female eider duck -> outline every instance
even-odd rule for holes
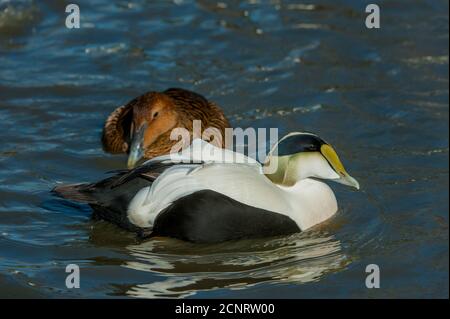
[[[219,106],[196,93],[181,88],[170,88],[163,92],[148,92],[134,99],[125,105],[118,107],[107,119],[104,126],[102,136],[102,143],[105,151],[113,154],[128,153],[128,168],[132,168],[142,158],[149,159],[169,153],[178,140],[170,140],[170,135],[173,128],[186,128],[192,134],[194,120],[201,120],[201,135],[205,129],[217,129],[223,138],[225,129],[230,126],[223,112]],[[223,139],[219,142],[215,146],[223,146]]]
[[[132,170],[122,172],[94,184],[81,184],[55,187],[55,192],[60,196],[88,204],[93,208],[95,217],[111,221],[128,230],[135,231],[144,236],[166,236],[194,242],[212,243],[238,239],[286,235],[305,230],[328,219],[337,212],[337,203],[334,193],[328,185],[318,179],[334,181],[360,189],[358,182],[347,173],[332,146],[316,135],[309,133],[291,133],[280,140],[269,153],[263,165],[241,154],[217,147],[196,138],[190,147],[178,153],[155,158]]]

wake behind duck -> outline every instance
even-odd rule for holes
[[[179,153],[157,157],[132,170],[120,171],[115,175],[96,183],[59,186],[54,189],[55,193],[68,199],[89,204],[94,212],[94,217],[110,221],[128,230],[151,236],[166,236],[194,242],[212,243],[238,239],[286,235],[305,230],[330,218],[337,212],[337,203],[334,193],[327,184],[319,180],[332,180],[359,189],[359,183],[347,173],[338,156],[331,146],[315,134],[299,132],[289,134],[278,141],[262,164],[244,155],[216,147],[200,139],[195,139],[188,148]]]

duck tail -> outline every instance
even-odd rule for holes
[[[89,191],[91,184],[81,183],[76,184],[62,185],[53,188],[52,192],[58,196],[66,199],[75,201],[88,204],[93,204],[98,203]]]

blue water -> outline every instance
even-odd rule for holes
[[[65,29],[65,5],[60,1],[0,1],[0,297],[133,297],[372,298],[449,298],[449,98],[448,1],[377,1],[381,9],[381,29],[365,28],[365,1],[290,1],[105,1],[76,1],[81,11],[81,29]],[[126,157],[104,154],[99,139],[104,118],[116,107],[149,90],[161,90],[175,86],[195,90],[221,105],[234,127],[279,127],[280,134],[301,130],[314,131],[335,146],[349,172],[359,180],[362,190],[357,192],[333,183],[340,207],[337,216],[309,232],[286,237],[208,245],[196,245],[168,239],[139,242],[132,235],[105,222],[91,221],[89,207],[56,199],[49,192],[55,184],[97,180],[105,176],[103,172],[125,167]],[[81,268],[81,289],[67,289],[65,267],[72,262]],[[380,289],[366,289],[366,265],[375,263],[380,267]]]

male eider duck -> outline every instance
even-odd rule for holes
[[[190,147],[178,153],[155,158],[132,170],[121,172],[97,183],[60,186],[53,190],[60,196],[88,204],[93,208],[95,217],[107,220],[145,236],[166,236],[194,242],[211,243],[240,239],[285,235],[305,230],[328,219],[337,212],[337,201],[331,188],[321,180],[331,180],[359,189],[359,183],[347,173],[332,146],[313,133],[290,133],[277,143],[269,153],[263,165],[241,154],[217,147],[196,138]]]
[[[196,93],[181,88],[170,88],[163,92],[148,92],[117,108],[107,119],[103,128],[102,143],[105,151],[113,154],[128,153],[128,168],[132,168],[142,158],[149,159],[169,153],[178,140],[171,140],[170,135],[173,128],[186,128],[192,134],[194,120],[201,120],[201,135],[205,129],[215,128],[219,130],[222,137],[224,137],[224,129],[230,126],[223,112],[219,106]],[[224,146],[223,139],[216,146]]]

